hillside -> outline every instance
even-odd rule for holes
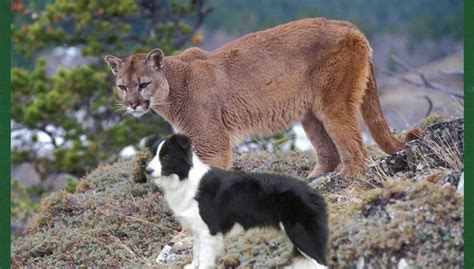
[[[411,72],[403,73],[404,69],[400,67],[399,75],[382,80],[379,86],[379,94],[384,114],[391,127],[397,130],[403,129],[407,124],[412,124],[417,122],[424,117],[429,109],[429,105],[426,99],[420,96],[427,96],[432,102],[433,106],[431,112],[445,115],[462,116],[464,109],[463,105],[459,103],[459,100],[454,100],[444,93],[425,87],[416,86],[401,79],[407,79],[421,83],[421,79],[418,74]],[[461,50],[457,52],[427,64],[417,69],[417,71],[423,73],[430,82],[437,83],[446,87],[459,94],[463,94],[464,85],[463,76],[458,74],[454,75],[448,75],[442,72],[460,70],[464,70],[464,51]]]
[[[429,118],[419,125],[423,128],[422,138],[409,143],[406,149],[391,156],[383,156],[374,145],[368,147],[373,159],[365,174],[356,179],[344,180],[334,173],[308,183],[323,194],[329,205],[331,236],[328,254],[330,266],[340,268],[388,265],[394,266],[409,265],[424,268],[432,268],[442,264],[452,268],[463,268],[464,198],[457,190],[463,171],[463,148],[464,124],[463,119],[445,120],[439,123],[437,118]],[[53,193],[42,201],[41,208],[24,236],[16,239],[12,245],[12,264],[14,268],[33,265],[41,267],[74,266],[99,267],[146,267],[161,268],[166,265],[177,266],[190,261],[190,240],[174,220],[159,191],[149,183],[139,183],[132,180],[142,173],[138,169],[143,159],[133,161],[121,161],[100,167],[83,178],[73,194],[63,191]],[[219,262],[221,267],[249,268],[263,265],[273,267],[287,264],[290,248],[283,236],[271,230],[253,230],[240,237],[227,239],[226,253]],[[235,157],[233,170],[280,173],[305,178],[315,163],[311,152],[268,153],[264,152],[248,152]],[[140,154],[138,158],[144,158],[147,154]]]

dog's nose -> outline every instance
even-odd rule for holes
[[[150,175],[151,174],[154,172],[154,169],[148,168],[145,170],[146,174]]]

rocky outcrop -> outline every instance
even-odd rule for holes
[[[331,243],[329,259],[333,268],[349,268],[357,261],[360,268],[395,268],[401,263],[412,266],[407,268],[463,268],[464,201],[462,197],[457,194],[455,188],[449,188],[425,181],[416,183],[404,181],[385,184],[383,188],[379,188],[365,193],[360,202],[350,208],[348,212],[332,223]]]
[[[311,186],[319,190],[326,198],[329,206],[331,235],[328,253],[330,266],[336,268],[399,267],[434,268],[441,264],[454,268],[463,268],[464,199],[457,189],[463,169],[463,119],[457,119],[434,124],[424,129],[421,139],[409,143],[407,148],[395,154],[369,161],[370,165],[365,174],[355,179],[344,179],[334,173],[309,182]],[[54,267],[60,266],[119,267],[150,267],[179,266],[191,261],[191,239],[174,220],[159,191],[149,183],[139,183],[143,178],[140,171],[143,167],[143,159],[138,159],[132,162],[124,161],[100,167],[82,179],[75,193],[60,191],[44,199],[40,209],[25,235],[16,239],[12,245],[13,267],[27,266]],[[291,248],[285,236],[273,230],[251,230],[244,235],[226,239],[226,252],[219,261],[220,267],[245,268],[264,266],[273,267],[287,265]],[[249,152],[236,156],[233,169],[254,172],[271,172],[295,176],[304,180],[314,165],[313,153],[307,152],[291,152],[283,153]],[[137,155],[147,158],[145,153]]]

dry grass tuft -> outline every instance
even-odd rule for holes
[[[439,123],[430,126],[426,129],[423,136],[419,139],[408,143],[406,149],[378,160],[368,159],[369,166],[362,178],[367,184],[379,187],[386,182],[402,180],[409,180],[413,181],[429,179],[430,181],[444,184],[448,183],[453,186],[457,186],[457,180],[463,168],[463,161],[464,157],[463,144],[464,133],[463,118]],[[435,178],[440,180],[435,182]]]
[[[151,154],[149,150],[143,150],[138,152],[133,161],[131,175],[133,182],[143,183],[147,181],[147,180],[146,176],[144,172],[146,168],[146,166],[148,162],[151,158]]]

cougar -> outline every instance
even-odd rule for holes
[[[402,149],[406,143],[395,138],[391,133],[381,110],[371,58],[372,50],[366,37],[352,23],[321,18],[307,18],[243,36],[211,52],[196,48],[190,48],[175,56],[165,56],[158,47],[147,53],[137,53],[123,59],[108,55],[105,59],[116,78],[116,89],[128,113],[138,117],[151,110],[156,111],[170,123],[176,131],[190,137],[199,158],[205,163],[220,168],[229,168],[232,160],[232,147],[251,135],[267,135],[284,130],[296,122],[300,122],[316,151],[316,166],[308,177],[314,177],[333,171],[342,163],[340,173],[346,177],[356,176],[363,169],[367,154],[355,114],[360,110],[364,120],[373,138],[383,151],[390,154]]]

